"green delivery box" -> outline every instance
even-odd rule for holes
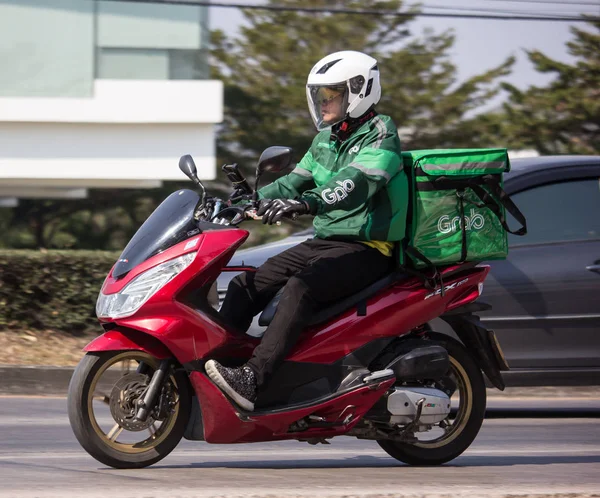
[[[406,251],[415,267],[446,265],[468,261],[480,261],[506,258],[508,251],[507,232],[523,235],[527,232],[525,218],[503,190],[503,174],[511,169],[507,149],[437,149],[411,151],[402,153],[404,166],[409,179],[410,207],[407,231],[408,238]],[[509,229],[505,216],[506,209],[523,225],[520,229],[514,232]]]

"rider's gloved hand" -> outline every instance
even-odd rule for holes
[[[283,199],[264,199],[260,201],[259,209],[257,211],[257,215],[262,216],[262,220],[263,224],[272,224],[280,221],[282,217],[288,217],[294,219],[298,216],[308,214],[310,213],[310,208],[307,202],[303,200]]]

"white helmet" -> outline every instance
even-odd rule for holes
[[[312,119],[319,131],[342,121],[348,117],[353,118],[358,118],[379,102],[381,95],[380,77],[376,59],[360,52],[354,51],[341,51],[329,55],[319,61],[310,71],[306,87],[308,104]],[[331,118],[326,121],[324,115],[327,111],[323,112],[322,106],[341,96],[341,106],[335,118]]]

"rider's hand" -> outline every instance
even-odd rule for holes
[[[263,224],[272,224],[280,221],[282,217],[289,217],[293,219],[300,215],[308,214],[310,212],[310,208],[307,202],[302,200],[284,199],[262,199],[260,203],[257,215],[262,216],[262,220]]]

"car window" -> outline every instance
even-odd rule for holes
[[[518,245],[579,240],[600,239],[600,183],[598,178],[594,179],[584,179],[544,185],[511,195],[511,198],[527,218],[528,234],[522,237],[509,234],[509,246]],[[515,226],[514,220],[509,220],[509,226]]]

